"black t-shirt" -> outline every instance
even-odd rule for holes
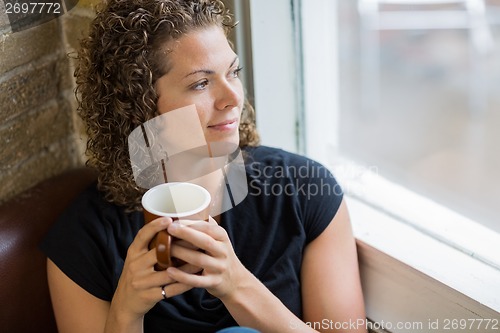
[[[298,317],[302,315],[300,279],[301,263],[305,246],[323,232],[337,212],[342,199],[342,191],[330,172],[318,163],[304,157],[273,148],[262,146],[244,149],[248,188],[248,196],[238,205],[221,215],[221,225],[227,232],[238,257],[245,266]],[[59,219],[42,242],[41,249],[67,276],[88,292],[101,299],[111,301],[123,267],[127,249],[144,222],[142,212],[125,213],[123,208],[106,202],[94,184],[81,194]],[[161,301],[146,314],[144,324],[145,332],[211,332],[236,324],[222,302],[208,293],[205,289],[195,288],[183,294]]]

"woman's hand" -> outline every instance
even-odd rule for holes
[[[171,223],[167,230],[171,235],[190,243],[204,252],[198,251],[173,244],[171,248],[172,255],[192,265],[203,268],[201,275],[187,273],[173,267],[168,268],[167,272],[172,279],[181,283],[195,287],[205,288],[208,292],[222,301],[231,315],[240,326],[246,326],[255,328],[263,332],[286,332],[290,330],[290,323],[297,322],[297,331],[304,332],[316,332],[297,318],[276,296],[249,271],[244,267],[235,254],[226,231],[212,219],[209,223],[202,221],[184,227],[179,223]]]
[[[155,304],[163,299],[162,292],[162,286],[166,286],[164,288],[167,298],[180,294],[192,288],[192,286],[177,282],[165,271],[155,271],[154,266],[157,262],[156,253],[156,249],[149,250],[148,245],[152,239],[158,232],[167,228],[172,224],[171,218],[158,218],[145,225],[138,233],[128,249],[127,255],[119,282],[111,304],[111,311],[115,310],[115,314],[119,314],[119,318],[114,318],[117,320],[132,321],[141,320],[145,313],[149,311]],[[178,269],[186,274],[198,273],[201,269],[187,263]]]
[[[167,274],[174,280],[185,285],[196,287],[205,288],[210,294],[221,299],[225,297],[230,297],[244,277],[251,273],[241,264],[234,251],[226,231],[216,223],[214,219],[209,218],[209,222],[202,221],[185,226],[180,223],[171,223],[168,227],[168,232],[173,236],[183,240],[192,244],[200,250],[192,249],[173,243],[171,247],[172,256],[176,257],[196,267],[202,268],[202,275],[192,274],[184,270],[172,267],[167,269]]]

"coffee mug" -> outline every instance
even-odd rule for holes
[[[146,224],[159,217],[170,217],[173,221],[182,220],[208,220],[208,209],[211,199],[210,193],[203,187],[195,184],[184,182],[172,182],[158,185],[150,189],[143,195],[141,203],[143,207],[144,219]],[[149,245],[150,249],[156,248],[157,261],[156,270],[164,270],[171,266],[179,266],[181,262],[171,257],[170,252],[172,237],[166,230],[161,230],[153,239]]]

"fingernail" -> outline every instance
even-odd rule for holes
[[[173,222],[175,223],[170,224],[168,228],[169,231],[173,231],[177,230],[178,227],[178,223]]]
[[[178,222],[179,221],[174,221],[169,227],[169,228],[173,228],[175,230],[178,228],[182,228],[186,226],[184,225],[183,224]]]

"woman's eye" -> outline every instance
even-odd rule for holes
[[[236,68],[234,71],[231,72],[231,73],[234,78],[240,77],[239,76],[239,74],[243,68],[241,67]]]
[[[208,80],[203,80],[201,81],[196,83],[191,86],[191,89],[196,90],[201,90],[205,89],[208,84]]]

